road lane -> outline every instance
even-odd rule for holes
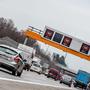
[[[12,80],[7,79],[9,80],[1,79],[0,82],[0,90],[76,90],[78,89],[70,88],[65,88],[57,87],[46,85],[37,84],[33,83],[22,82],[20,81],[21,82]]]
[[[44,85],[49,85],[62,88],[72,89],[72,90],[75,88],[70,88],[66,85],[58,83],[60,82],[58,81],[54,81],[53,79],[49,78],[48,78],[45,76],[41,74],[41,75],[38,74],[34,72],[28,71],[24,71],[21,77],[19,77],[11,75],[11,73],[3,69],[0,69],[0,77],[5,78],[11,79],[14,80],[26,81],[34,83],[36,83]]]
[[[7,71],[3,69],[4,70],[0,71],[0,77],[5,78],[13,79],[18,80],[28,81],[36,83],[45,84],[54,85],[55,86],[59,86],[64,87],[62,86],[67,87],[69,86],[62,85],[64,84],[60,85],[59,81],[54,81],[53,79],[49,78],[48,78],[45,76],[41,74],[40,76],[38,73],[29,71],[28,73],[28,71],[24,71],[21,77],[19,77],[11,75],[12,74],[8,72],[8,73],[2,71]]]

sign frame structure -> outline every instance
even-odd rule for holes
[[[70,47],[70,48],[60,44],[51,40],[49,40],[43,37],[43,36],[45,32],[45,31],[44,29],[44,33],[41,35],[33,30],[31,29],[27,29],[24,33],[24,35],[28,37],[29,39],[29,37],[42,42],[49,45],[61,50],[63,50],[63,51],[74,55],[84,59],[90,61],[90,51],[89,54],[87,54],[77,51]],[[79,41],[81,46],[82,44],[82,42],[86,44],[90,45],[90,44],[86,42],[76,38],[66,34],[64,35],[67,36],[71,38],[73,38],[77,41],[78,39],[78,43]],[[55,32],[59,32],[58,31],[54,29],[50,28],[50,29],[54,31],[55,30]],[[73,41],[75,42],[73,43],[78,45],[77,42]],[[60,33],[61,34],[65,34],[63,33],[59,31]],[[64,38],[62,38],[61,43],[63,39]],[[45,29],[47,28],[46,26]],[[76,46],[75,48],[77,48]],[[71,45],[72,47],[72,44]]]
[[[44,32],[42,36],[44,38],[48,40],[48,39],[44,37],[44,35],[47,29],[53,31],[54,31],[54,33],[52,39],[50,41],[54,42],[53,39],[56,32],[57,33],[62,34],[63,37],[61,41],[59,41],[61,42],[57,44],[59,44],[68,48],[74,50],[77,52],[84,54],[88,56],[90,56],[90,43],[84,41],[69,35],[59,31],[55,29],[51,28],[47,26],[45,26]],[[81,44],[78,50],[76,50],[71,47],[69,48],[70,43],[71,45],[72,39],[73,41],[76,40],[78,42],[82,43]],[[63,44],[64,38],[68,38],[71,39],[69,44],[68,45],[65,45]],[[85,47],[86,45],[88,49],[88,51],[85,51],[85,52],[81,50],[84,43]],[[55,42],[56,43],[58,42]]]

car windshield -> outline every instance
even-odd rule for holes
[[[11,55],[17,55],[17,52],[11,49],[6,47],[0,46],[0,51],[4,52]]]
[[[24,60],[24,53],[22,51],[20,54],[19,52],[19,57]]]
[[[64,75],[63,78],[69,80],[71,80],[71,77],[67,75]]]
[[[58,74],[60,73],[55,69],[51,69],[49,72],[57,75]]]
[[[32,64],[37,67],[39,67],[41,66],[36,63]]]

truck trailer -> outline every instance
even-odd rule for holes
[[[78,87],[76,86],[86,89],[87,86],[90,81],[90,73],[87,72],[82,70],[79,70],[75,77],[75,80],[74,87]]]

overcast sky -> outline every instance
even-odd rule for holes
[[[3,17],[8,18],[13,20],[16,26],[19,30],[26,28],[30,25],[34,26],[35,27],[43,30],[45,26],[46,25],[50,27],[61,31],[65,33],[83,40],[89,42],[90,44],[90,0],[0,0],[0,17]],[[90,72],[90,62],[85,60],[83,60],[78,57],[76,57],[72,55],[68,54],[66,60],[67,65],[68,63],[69,68],[76,69],[74,70],[82,69],[86,71]],[[52,50],[56,51],[55,50],[59,52],[61,51],[54,49]],[[49,46],[49,52],[51,48]],[[63,54],[65,54],[64,52]]]

